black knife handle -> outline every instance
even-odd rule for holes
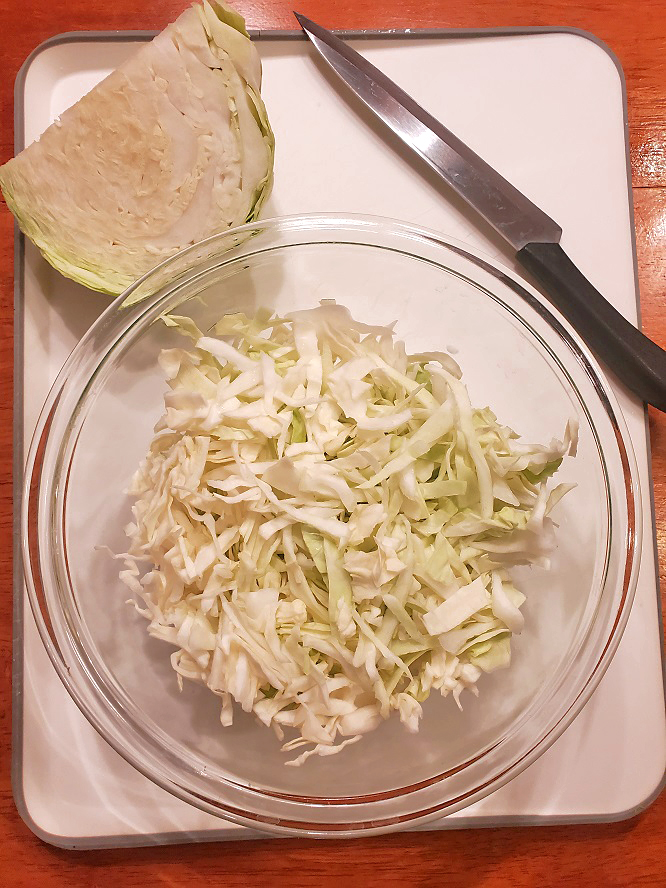
[[[558,243],[529,243],[516,254],[520,264],[540,282],[550,300],[571,323],[587,344],[629,389],[644,401],[666,413],[666,352],[622,316],[593,286],[578,269]]]

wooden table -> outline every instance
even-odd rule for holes
[[[11,736],[11,575],[12,507],[11,468],[12,424],[12,382],[13,220],[3,205],[0,218],[0,544],[7,555],[0,563],[0,640],[5,654],[0,674],[0,886],[175,886],[327,886],[408,883],[413,886],[519,886],[578,885],[588,879],[593,886],[666,886],[666,793],[636,819],[611,825],[400,834],[338,843],[286,840],[114,851],[68,852],[46,846],[25,827],[14,807],[10,782]],[[626,0],[596,0],[585,4],[563,0],[477,0],[471,3],[448,0],[305,0],[298,10],[332,28],[477,27],[520,25],[567,25],[589,30],[608,43],[623,65],[627,81],[639,269],[644,330],[666,347],[666,4],[653,0],[639,7]],[[13,79],[28,53],[48,36],[68,30],[161,29],[185,8],[186,0],[144,5],[128,0],[64,0],[63,4],[21,0],[4,0],[0,5],[0,163],[12,156]],[[649,411],[663,597],[666,588],[666,415]],[[295,25],[288,0],[235,0],[249,27],[291,29]]]

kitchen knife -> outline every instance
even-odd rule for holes
[[[338,37],[298,13],[294,13],[305,33],[321,56],[366,105],[405,143],[424,159],[458,194],[490,223],[516,251],[516,259],[542,286],[547,295],[597,355],[631,391],[644,401],[666,412],[666,352],[623,317],[594,287],[579,270],[560,246],[561,230],[560,226],[387,77]]]

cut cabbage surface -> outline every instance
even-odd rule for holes
[[[409,356],[391,328],[357,323],[343,307],[327,300],[318,307],[279,318],[266,312],[227,315],[205,335],[187,318],[168,316],[163,319],[192,340],[191,347],[164,350],[159,359],[170,389],[149,452],[131,483],[134,519],[126,529],[130,543],[121,577],[134,593],[133,603],[149,622],[149,633],[176,646],[171,662],[179,677],[203,683],[222,699],[221,723],[232,723],[234,703],[285,738],[284,729],[295,731],[283,750],[305,748],[288,764],[301,764],[311,754],[328,755],[359,739],[396,711],[409,731],[417,731],[424,701],[433,690],[459,699],[465,688],[476,694],[480,674],[509,664],[511,636],[522,631],[524,594],[513,585],[508,568],[524,563],[548,568],[555,527],[548,514],[572,485],[548,483],[565,455],[575,453],[577,427],[570,421],[562,439],[545,444],[525,443],[487,408],[472,408],[459,368],[448,354],[437,352]]]
[[[38,140],[0,168],[0,186],[6,201],[24,233],[58,271],[92,289],[117,295],[149,270],[183,248],[230,227],[255,220],[272,184],[274,140],[260,93],[261,71],[260,58],[246,31],[242,17],[220,0],[195,4],[66,112]]]

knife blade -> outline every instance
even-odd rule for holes
[[[562,230],[558,224],[396,84],[337,36],[295,11],[296,18],[317,52],[373,113],[413,150],[458,194],[485,219],[516,250],[516,259],[540,284],[545,294],[573,326],[589,346],[626,387],[642,400],[666,412],[666,352],[634,326],[602,296],[571,260],[559,244]]]

